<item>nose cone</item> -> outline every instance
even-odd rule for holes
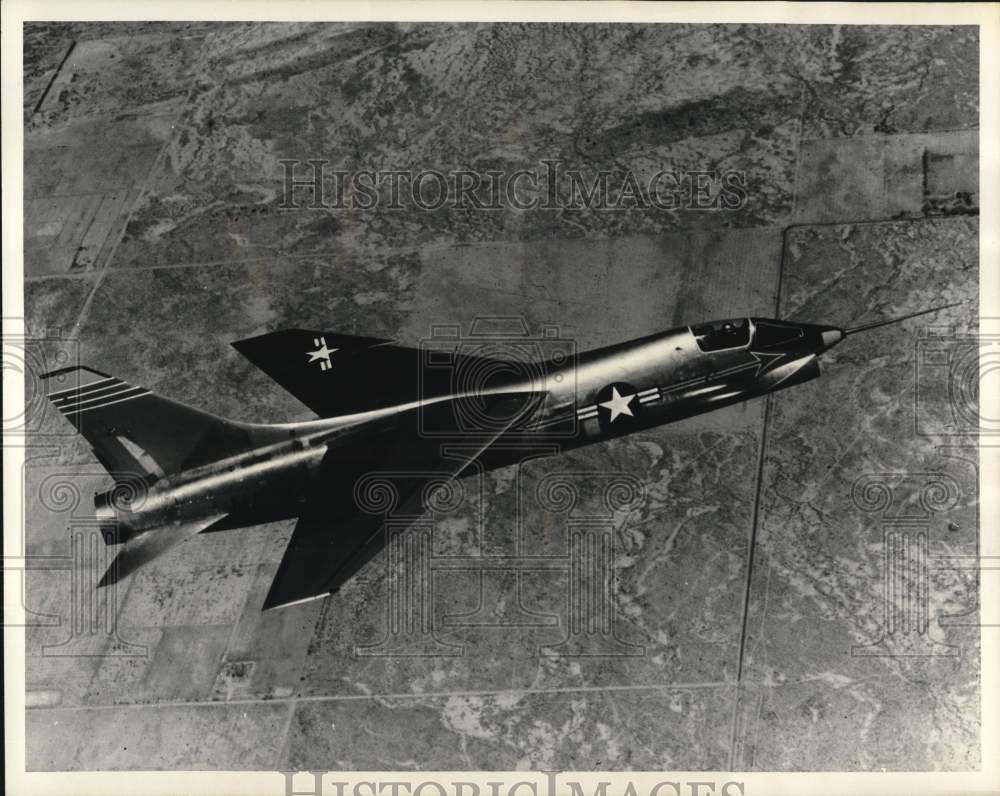
[[[822,332],[821,337],[824,349],[824,350],[828,350],[845,338],[845,334],[841,329],[831,328]]]

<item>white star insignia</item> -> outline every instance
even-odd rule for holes
[[[306,354],[309,363],[319,360],[321,370],[328,370],[332,367],[330,359],[332,354],[340,349],[335,348],[331,349],[326,346],[325,338],[316,338],[313,343],[319,347],[313,351],[307,351]]]
[[[620,415],[624,414],[630,416],[634,416],[632,411],[629,406],[636,395],[621,396],[618,392],[616,387],[612,387],[612,398],[608,401],[600,403],[600,406],[608,408],[610,412],[610,418],[609,422],[613,422]]]

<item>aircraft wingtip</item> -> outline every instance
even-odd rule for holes
[[[268,595],[262,607],[262,611],[267,611],[280,608],[285,608],[318,600],[328,597],[333,592],[324,592],[319,594],[308,596],[303,598],[285,599],[276,596]]]
[[[117,568],[113,563],[104,574],[98,583],[96,588],[104,588],[118,582],[118,575]]]

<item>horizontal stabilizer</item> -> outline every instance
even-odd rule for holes
[[[98,587],[110,585],[131,574],[145,564],[224,518],[226,514],[222,513],[187,523],[176,523],[140,533],[126,541],[120,551],[99,582]]]

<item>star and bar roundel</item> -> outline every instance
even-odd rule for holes
[[[582,421],[597,418],[602,428],[625,428],[637,422],[641,417],[643,405],[660,399],[660,390],[655,387],[640,391],[630,384],[623,382],[614,382],[599,390],[595,403],[578,410],[578,419]]]

